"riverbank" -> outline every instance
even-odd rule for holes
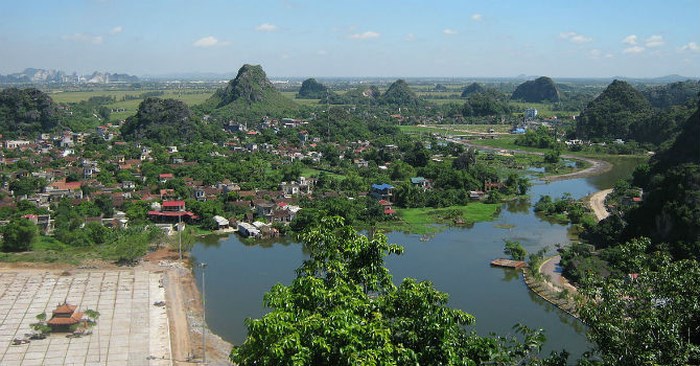
[[[142,265],[151,268],[157,268],[165,272],[163,283],[165,290],[166,306],[168,316],[173,365],[191,365],[203,362],[203,341],[202,336],[203,312],[202,296],[197,287],[187,254],[182,262],[178,261],[178,252],[166,248],[162,248],[145,256]],[[209,330],[205,323],[206,335],[206,359],[209,364],[220,365],[231,365],[228,357],[232,348],[231,344]]]
[[[562,155],[561,158],[572,159],[576,159],[584,161],[592,165],[588,167],[589,168],[565,174],[548,176],[544,177],[543,180],[548,181],[554,181],[570,179],[582,178],[599,175],[612,169],[613,165],[607,161],[571,155]]]
[[[582,178],[599,175],[612,169],[613,165],[607,161],[575,155],[565,154],[560,157],[566,159],[579,160],[587,162],[590,166],[584,169],[569,173],[545,176],[541,179],[544,181],[554,181],[570,179]],[[460,141],[462,144],[480,149],[492,151],[500,151],[504,149],[475,143],[472,141]],[[545,156],[543,152],[530,151],[515,149],[506,150],[512,153]]]
[[[595,193],[588,198],[588,202],[590,207],[593,211],[598,222],[608,217],[610,214],[604,204],[606,198],[612,191],[612,189],[606,189]]]
[[[530,290],[540,297],[576,319],[579,319],[578,316],[575,296],[577,292],[576,288],[568,282],[566,278],[561,275],[561,271],[559,264],[561,257],[557,255],[549,258],[544,261],[537,270],[539,273],[539,277],[532,273],[532,269],[528,268],[523,268],[523,275],[524,281]]]

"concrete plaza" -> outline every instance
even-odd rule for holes
[[[166,308],[154,306],[154,302],[165,301],[165,291],[160,285],[163,277],[163,273],[154,273],[138,269],[116,270],[76,270],[65,273],[31,269],[23,270],[0,270],[0,365],[171,365],[171,351]],[[46,311],[48,319],[56,306],[65,301],[78,307],[77,311],[97,310],[100,316],[91,334],[68,338],[66,333],[55,333],[42,340],[33,340],[28,344],[12,345],[13,339],[27,339],[26,334],[31,333],[30,324],[37,322],[36,315]]]

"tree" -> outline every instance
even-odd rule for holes
[[[478,151],[474,147],[470,147],[462,153],[453,161],[452,166],[454,169],[465,170],[472,166],[476,164]]]
[[[20,196],[29,195],[35,192],[39,189],[44,186],[46,182],[42,179],[38,179],[31,176],[23,177],[13,181],[9,184],[9,188],[13,191],[15,196]]]
[[[504,254],[508,255],[514,260],[521,261],[525,260],[526,256],[527,256],[527,252],[518,241],[505,240]]]
[[[559,150],[552,150],[544,153],[544,162],[547,163],[551,164],[555,164],[559,163],[560,158],[560,154],[561,154]]]
[[[35,332],[31,336],[32,339],[44,339],[51,332],[51,328],[47,325],[46,320],[47,316],[45,312],[36,315],[37,323],[31,323],[30,328]]]
[[[19,219],[14,219],[2,229],[3,239],[1,248],[3,252],[15,252],[26,251],[30,249],[32,245],[39,235],[37,226],[32,222],[23,218],[17,218]]]
[[[474,322],[474,317],[462,311],[447,307],[448,295],[436,290],[430,282],[406,279],[396,288],[382,260],[387,254],[401,254],[403,247],[387,243],[387,237],[379,233],[370,238],[359,234],[340,217],[328,217],[321,220],[321,225],[304,232],[301,236],[310,256],[297,271],[297,278],[288,286],[277,284],[265,295],[264,305],[272,310],[260,319],[247,319],[248,337],[241,346],[233,347],[230,360],[239,365],[403,365],[432,364],[451,365],[478,364],[490,361],[499,364],[527,364],[540,349],[543,339],[541,332],[523,329],[525,339],[522,343],[500,338],[481,337],[466,331],[465,326]]]
[[[114,213],[114,208],[112,196],[106,194],[102,194],[95,197],[94,201],[95,205],[99,208],[101,212],[104,217],[113,217]]]
[[[589,301],[580,312],[584,320],[589,326],[588,336],[596,345],[596,349],[605,364],[624,365],[683,365],[700,363],[700,288],[697,284],[697,280],[700,276],[700,263],[692,260],[681,260],[662,267],[657,271],[642,271],[635,280],[612,276],[604,281],[588,284],[583,292],[590,298],[595,298],[599,301]]]
[[[100,316],[100,314],[98,311],[91,309],[86,309],[84,312],[88,319],[88,324],[92,325],[96,325],[96,323]]]

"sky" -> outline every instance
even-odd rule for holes
[[[140,76],[179,73],[234,73],[245,63],[262,65],[268,76],[312,77],[510,77],[521,75],[560,77],[656,77],[674,74],[700,78],[700,0],[430,0],[106,0],[15,0],[0,2],[0,74],[19,72],[28,67],[53,69],[84,74],[99,71],[126,73]]]

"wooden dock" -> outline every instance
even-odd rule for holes
[[[491,261],[490,264],[493,266],[503,267],[516,269],[520,269],[524,267],[527,267],[527,263],[523,261],[518,261],[502,258],[498,258]]]

